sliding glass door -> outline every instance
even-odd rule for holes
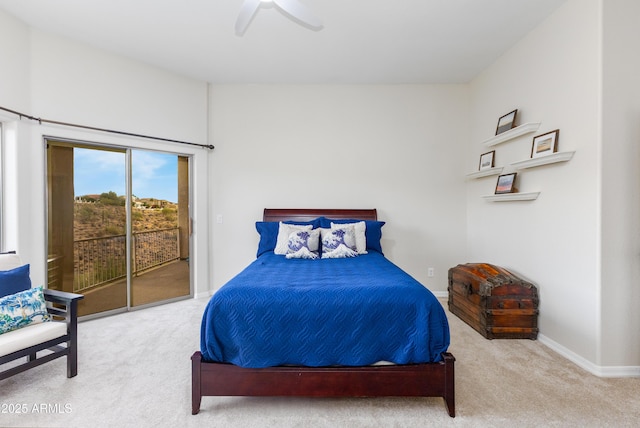
[[[48,264],[48,287],[82,294],[86,297],[80,302],[79,311],[81,316],[103,313],[156,303],[191,295],[189,264],[189,158],[171,154],[131,149],[96,146],[81,143],[49,140],[47,144]]]
[[[146,151],[134,150],[132,154],[132,187],[131,306],[139,306],[190,295],[189,266],[189,199],[188,176],[188,158],[169,154]]]

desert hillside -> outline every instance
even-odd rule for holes
[[[74,240],[119,235],[125,234],[126,218],[124,199],[121,205],[100,202],[100,200],[87,202],[81,200],[74,203]],[[151,208],[146,208],[145,204],[137,203],[136,207],[132,208],[132,227],[134,232],[177,227],[177,205],[164,201],[158,201],[162,203]]]

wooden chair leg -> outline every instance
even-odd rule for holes
[[[77,341],[78,337],[77,326],[77,302],[73,302],[68,309],[69,313],[69,340],[67,344],[68,349],[67,360],[67,377],[71,378],[77,375],[78,350]]]

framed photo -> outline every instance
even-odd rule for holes
[[[495,194],[513,193],[515,190],[514,186],[517,173],[516,172],[508,174],[500,175],[498,178],[495,191]]]
[[[511,129],[515,126],[515,122],[517,113],[517,109],[510,112],[499,118],[496,130],[496,135],[500,134]]]
[[[536,136],[533,139],[532,149],[531,154],[531,158],[535,158],[545,156],[557,152],[559,132],[559,130],[555,130],[550,132]]]
[[[484,170],[493,168],[494,166],[495,150],[490,152],[485,153],[480,156],[479,169],[480,170]]]

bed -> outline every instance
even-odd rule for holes
[[[255,223],[261,236],[256,260],[213,295],[204,312],[201,328],[201,349],[192,355],[192,415],[199,413],[202,396],[294,396],[317,397],[373,397],[388,396],[443,397],[449,416],[455,417],[454,357],[448,352],[449,330],[442,306],[429,291],[383,256],[378,244],[383,222],[377,222],[377,210],[295,209],[264,209],[263,222]],[[274,254],[272,241],[276,238],[263,231],[281,222],[312,224],[314,229],[353,220],[364,221],[367,226],[366,251],[358,241],[358,257],[310,260]],[[384,318],[395,311],[403,315]],[[291,313],[298,306],[303,309]],[[332,232],[341,237],[343,232]]]

